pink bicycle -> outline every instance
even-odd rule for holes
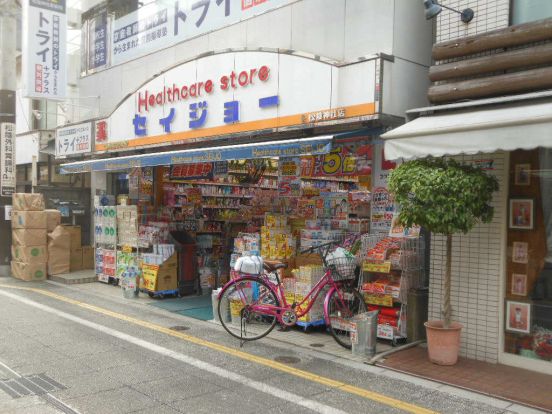
[[[218,315],[223,326],[229,334],[243,341],[250,341],[262,338],[269,334],[278,321],[282,326],[292,326],[311,309],[320,293],[328,286],[323,309],[325,324],[336,341],[345,348],[351,348],[350,331],[350,318],[367,310],[363,298],[353,285],[357,265],[353,257],[326,258],[336,244],[332,242],[305,250],[303,253],[316,251],[321,255],[324,266],[324,274],[301,302],[287,303],[286,293],[278,275],[278,270],[287,266],[283,263],[275,262],[265,262],[264,267],[268,274],[258,275],[243,275],[227,283],[219,294]]]

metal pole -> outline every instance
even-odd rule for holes
[[[37,184],[37,156],[33,154],[32,158],[31,175],[32,173],[31,182],[32,187],[30,192],[35,193]]]
[[[0,2],[0,128],[4,128],[4,124],[12,124],[13,130],[13,136],[15,137],[15,94],[17,78],[16,75],[16,17],[20,13],[15,0],[4,0]],[[11,198],[7,191],[0,191],[0,234],[4,235],[0,244],[0,275],[10,275],[9,269],[11,252],[10,246],[11,244],[11,222],[5,219],[5,213],[6,205],[11,205]],[[0,144],[0,156],[5,156],[7,152],[5,143]],[[13,148],[12,157],[15,158],[15,138],[10,146]],[[15,191],[15,184],[12,189]],[[4,174],[5,170],[0,173]]]

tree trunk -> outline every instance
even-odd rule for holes
[[[445,280],[443,302],[443,307],[444,327],[447,328],[450,326],[452,309],[451,308],[451,270],[452,248],[452,234],[447,234],[446,245],[446,267]]]

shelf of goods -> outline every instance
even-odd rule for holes
[[[117,252],[116,248],[117,242],[117,210],[116,206],[96,206],[94,210],[95,256],[95,273],[98,281],[106,283],[116,282],[117,278],[116,274],[117,264]]]
[[[390,237],[384,234],[367,234],[362,236],[362,242],[358,257],[362,262],[362,270],[359,282],[359,289],[363,295],[369,310],[379,310],[377,333],[378,338],[391,340],[395,345],[398,341],[406,339],[407,299],[409,289],[421,287],[423,283],[424,255],[425,244],[423,238],[398,238]]]

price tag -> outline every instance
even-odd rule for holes
[[[391,261],[387,261],[383,263],[376,263],[364,262],[363,265],[363,271],[369,272],[380,273],[389,273],[391,269]]]
[[[125,245],[122,247],[122,251],[125,253],[132,253],[132,247],[129,245]]]
[[[389,325],[386,325],[378,324],[377,329],[377,337],[384,339],[387,339],[392,340],[394,335],[393,327]]]

